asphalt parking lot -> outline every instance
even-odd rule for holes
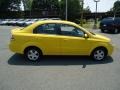
[[[108,57],[105,61],[101,62],[95,62],[90,60],[89,57],[45,57],[42,61],[38,63],[25,61],[23,57],[21,55],[15,54],[10,51],[9,50],[8,44],[10,39],[10,30],[16,27],[8,26],[0,26],[0,90],[120,90],[120,34],[104,34],[99,31],[101,30],[91,30],[94,32],[105,35],[112,39],[112,43],[115,45],[115,49],[113,54],[112,57]]]

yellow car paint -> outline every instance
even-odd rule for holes
[[[28,47],[33,46],[37,47],[42,50],[43,55],[90,55],[93,50],[98,47],[105,47],[108,51],[108,55],[111,55],[113,51],[113,46],[109,43],[112,41],[108,38],[104,36],[95,34],[95,35],[86,30],[78,25],[72,22],[57,20],[46,20],[44,21],[39,21],[24,28],[18,28],[11,31],[12,35],[12,38],[9,45],[11,51],[15,52],[16,53],[24,54],[24,50]],[[33,31],[36,27],[40,25],[46,24],[48,23],[65,24],[73,26],[78,28],[85,32],[88,36],[88,38],[82,37],[67,36],[59,35],[53,34],[55,35],[49,34],[34,34]]]

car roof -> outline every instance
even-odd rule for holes
[[[23,32],[27,32],[26,31],[28,32],[29,29],[29,32],[33,32],[33,28],[39,25],[46,24],[52,23],[51,24],[53,23],[56,24],[58,23],[59,24],[65,24],[73,26],[80,28],[84,31],[88,33],[90,34],[92,34],[88,32],[90,31],[85,30],[84,28],[73,22],[62,20],[43,20],[41,21],[42,20],[38,21],[24,28]]]
[[[106,18],[102,19],[104,20],[111,20],[120,19],[120,17],[108,17]]]
[[[113,18],[105,18],[100,22],[108,23],[109,22],[111,23],[115,20]]]
[[[66,24],[75,25],[77,25],[73,22],[62,20],[43,20],[41,21],[42,20],[35,22],[40,24],[51,23],[59,23]]]

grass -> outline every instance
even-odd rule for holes
[[[93,29],[94,27],[94,22],[85,22],[87,23],[83,24],[82,28],[83,27],[87,29]],[[99,24],[100,22],[97,23],[97,28],[99,28]]]

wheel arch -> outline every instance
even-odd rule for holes
[[[90,56],[91,55],[92,55],[93,52],[98,49],[104,49],[107,55],[108,55],[108,49],[106,47],[102,46],[99,46],[91,50]]]
[[[28,46],[25,48],[24,49],[23,53],[25,53],[28,49],[33,48],[38,49],[43,56],[43,53],[41,49],[42,48],[40,48],[36,46]]]
[[[29,47],[35,47],[41,50],[43,54],[44,50],[43,52],[44,48],[43,50],[42,45],[38,44],[40,43],[34,42],[28,42],[24,44],[23,44],[21,48],[21,54],[24,54],[24,50]]]

